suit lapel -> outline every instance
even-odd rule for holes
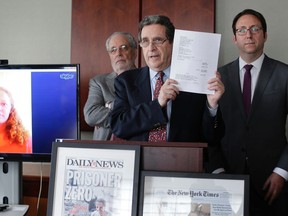
[[[273,72],[275,65],[273,61],[271,61],[271,59],[266,56],[265,56],[260,72],[257,83],[256,85],[252,103],[251,110],[251,116],[253,113],[257,109],[257,105],[259,104],[259,102],[261,99],[267,85]]]
[[[113,92],[114,94],[115,90],[114,85],[114,81],[117,75],[116,72],[111,72],[113,73],[109,73],[106,77],[105,80],[107,84],[110,91],[111,92]]]
[[[239,107],[241,110],[241,112],[244,120],[245,119],[247,118],[246,115],[244,108],[243,99],[243,95],[241,90],[241,86],[239,70],[239,59],[238,59],[232,63],[230,67],[232,67],[227,71],[231,71],[231,73],[228,73],[229,78],[227,79],[232,83],[228,83],[230,86],[231,84],[232,95],[236,95],[236,103],[239,104],[235,107]]]
[[[131,93],[135,95],[133,97],[137,102],[150,101],[152,100],[151,87],[150,80],[149,69],[148,67],[144,67],[138,72],[137,70],[137,76],[133,84],[135,88],[134,87],[135,91]]]

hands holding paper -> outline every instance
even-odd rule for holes
[[[210,108],[216,108],[218,104],[218,102],[225,90],[224,84],[223,84],[221,80],[221,76],[219,72],[216,72],[216,76],[212,78],[208,81],[208,90],[213,91],[214,91],[214,94],[207,94],[207,98]],[[168,101],[171,100],[175,100],[177,96],[179,93],[179,89],[177,86],[178,82],[176,80],[172,79],[167,79],[166,81],[161,88],[160,91],[158,98],[158,101],[161,107],[165,107],[166,106]]]
[[[219,72],[217,70],[216,75],[216,77],[215,78],[211,78],[208,82],[208,89],[215,92],[213,93],[215,94],[207,94],[207,98],[210,108],[216,108],[218,106],[218,102],[222,95],[225,91],[225,89],[224,85],[221,80],[221,76]]]
[[[179,83],[176,80],[172,79],[167,79],[163,85],[162,86],[160,90],[159,96],[158,97],[158,101],[161,107],[165,107],[166,106],[168,101],[171,100],[175,100],[177,95],[179,94],[179,90],[177,86],[175,86]]]

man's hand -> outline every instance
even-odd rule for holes
[[[217,70],[216,75],[217,76],[213,78],[208,81],[208,89],[216,92],[213,94],[208,94],[207,97],[208,103],[211,109],[212,108],[216,108],[218,104],[218,102],[222,95],[225,91],[225,89],[224,85],[221,80],[221,76],[219,72]]]
[[[160,90],[159,96],[158,97],[158,101],[161,107],[165,107],[166,106],[168,101],[171,100],[175,100],[176,96],[179,94],[179,90],[177,86],[177,81],[172,79],[167,79],[163,85],[162,86]]]
[[[271,205],[274,200],[278,197],[282,190],[284,186],[285,180],[284,178],[277,174],[273,172],[268,178],[265,183],[263,188],[266,192],[265,200],[268,201],[269,205]]]

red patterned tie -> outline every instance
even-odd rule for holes
[[[244,66],[245,70],[244,78],[243,89],[243,96],[244,108],[246,112],[247,116],[249,114],[251,105],[251,72],[250,72],[253,65],[246,65]]]
[[[149,135],[149,141],[155,142],[160,141],[166,141],[166,124],[150,130]],[[161,71],[159,72],[158,73],[158,78],[156,82],[155,89],[153,95],[153,100],[158,98],[161,87],[163,84],[164,83],[163,80],[164,73]]]

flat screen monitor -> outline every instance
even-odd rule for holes
[[[80,139],[79,112],[79,86],[80,64],[43,65],[32,65],[0,65],[0,160],[7,161],[51,162],[52,143],[60,139]]]

